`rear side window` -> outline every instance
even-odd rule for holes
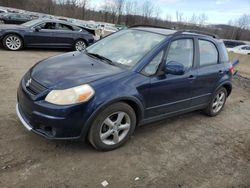
[[[180,63],[184,65],[186,69],[191,68],[193,63],[194,53],[194,44],[192,39],[180,39],[172,42],[169,49],[166,63],[173,61]]]
[[[73,29],[71,26],[59,23],[58,26],[58,30],[65,30],[72,31]]]
[[[199,40],[199,44],[200,60],[200,66],[204,66],[208,65],[217,64],[218,62],[218,53],[217,49],[213,43],[209,41],[203,40]]]

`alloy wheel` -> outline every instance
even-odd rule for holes
[[[214,113],[215,113],[219,112],[222,108],[225,102],[226,96],[224,92],[222,91],[220,91],[216,96],[214,99],[212,106],[212,109]]]
[[[102,124],[101,128],[100,129],[100,138],[103,143],[107,145],[113,145],[117,144],[123,140],[127,135],[129,132],[131,125],[131,120],[128,114],[124,112],[119,111],[112,114],[107,117]]]
[[[12,36],[7,37],[5,43],[7,47],[11,50],[17,50],[21,48],[22,42],[19,37],[11,35]]]
[[[86,45],[84,41],[77,41],[75,45],[75,49],[78,51],[82,51],[86,49]]]

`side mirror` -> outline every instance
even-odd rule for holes
[[[38,27],[35,27],[35,31],[38,32],[42,29],[40,26],[36,26]]]
[[[169,62],[169,63],[165,65],[165,70],[163,71],[167,74],[178,75],[183,75],[185,72],[185,68],[183,64],[173,61]]]

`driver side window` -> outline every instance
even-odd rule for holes
[[[194,43],[192,39],[179,39],[174,41],[173,41],[170,46],[167,57],[167,59],[166,63],[173,61],[183,64],[186,69],[187,69],[191,68],[193,64],[194,54]]]

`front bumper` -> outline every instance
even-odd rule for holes
[[[29,132],[30,130],[31,132],[32,128],[26,121],[26,119],[25,121],[21,114],[19,110],[19,107],[17,103],[16,105],[16,112],[19,119],[24,126]]]
[[[76,134],[79,136],[72,136],[72,134],[67,134],[67,129],[63,130],[65,129],[63,127],[59,129],[53,127],[53,124],[52,125],[42,126],[38,127],[37,125],[32,125],[22,111],[19,106],[19,104],[16,104],[16,112],[18,117],[22,124],[27,130],[37,134],[47,139],[54,140],[71,140],[80,139],[81,137],[81,136],[80,132]],[[55,126],[56,124],[56,123],[54,124]],[[49,119],[48,120],[49,122]]]
[[[92,112],[88,103],[68,106],[61,106],[55,105],[48,103],[42,99],[34,99],[23,86],[22,82],[18,89],[17,96],[17,100],[16,111],[17,115],[22,123],[26,129],[42,136],[48,139],[57,139],[61,140],[70,139],[80,139],[84,135],[83,131]]]

